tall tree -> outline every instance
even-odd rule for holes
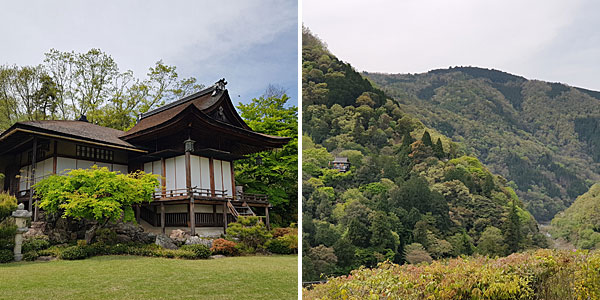
[[[256,193],[267,194],[273,206],[273,221],[282,225],[297,221],[297,184],[298,150],[297,107],[286,105],[289,98],[284,94],[282,97],[261,97],[257,99],[253,99],[251,103],[238,105],[241,116],[252,129],[261,133],[293,138],[281,150],[259,153],[246,160],[239,161],[236,165],[236,172],[235,176],[237,183],[247,186],[247,191]],[[262,157],[262,164],[256,163],[258,157]]]

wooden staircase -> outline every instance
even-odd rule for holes
[[[244,202],[240,205],[234,205],[231,201],[227,201],[227,205],[230,213],[234,216],[236,220],[241,216],[256,216],[256,215],[248,205]]]

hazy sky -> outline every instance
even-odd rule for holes
[[[43,1],[0,1],[0,64],[35,65],[43,62],[44,53],[53,48],[63,51],[85,52],[91,48],[99,48],[113,57],[122,70],[131,69],[137,77],[144,77],[150,67],[161,58],[166,64],[176,66],[180,77],[195,77],[208,87],[224,76],[228,82],[228,88],[234,102],[241,100],[245,102],[262,94],[269,83],[278,85],[286,89],[293,102],[297,106],[298,8],[296,1],[73,1]]]
[[[451,66],[474,66],[498,69],[529,78],[563,83],[600,91],[600,13],[600,1],[588,1],[574,0],[568,1],[542,0],[530,1],[508,0],[497,1],[477,0],[432,1],[424,0],[388,1],[377,0],[367,1],[348,0],[332,1],[304,0],[302,22],[328,44],[328,48],[341,59],[350,63],[360,71],[395,73],[419,73],[438,68],[447,68]]]

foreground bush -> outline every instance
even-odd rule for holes
[[[185,245],[183,246],[178,250],[183,251],[188,251],[194,254],[194,255],[190,257],[186,257],[186,258],[195,259],[206,259],[210,257],[212,253],[209,247],[205,245],[199,244],[194,244],[190,245]]]
[[[0,263],[6,263],[12,261],[14,258],[14,254],[12,250],[2,249],[0,249]]]
[[[226,232],[229,239],[233,239],[239,241],[237,248],[241,253],[252,253],[256,251],[260,251],[264,249],[264,245],[268,240],[272,238],[272,234],[267,229],[264,223],[260,221],[259,217],[252,216],[246,217],[240,216],[237,221],[228,225]]]
[[[47,239],[43,238],[30,238],[32,239],[27,239],[23,242],[22,247],[22,253],[26,253],[32,251],[37,251],[46,249],[50,247],[50,243]]]
[[[279,254],[293,254],[297,253],[298,241],[298,237],[296,233],[291,232],[284,235],[268,241],[265,245],[268,251],[272,253]]]
[[[16,197],[12,196],[5,192],[0,192],[0,221],[4,220],[5,218],[10,216],[17,208],[17,201]]]
[[[507,257],[494,259],[479,256],[438,261],[429,264],[401,266],[389,263],[381,263],[378,268],[370,269],[363,268],[354,271],[349,275],[331,279],[326,284],[314,286],[313,290],[305,290],[303,299],[544,299],[548,300],[559,299],[600,299],[600,252],[574,251],[544,250],[513,254]]]
[[[213,254],[218,254],[222,255],[233,256],[238,254],[238,250],[236,247],[236,243],[225,239],[220,238],[213,241],[213,244],[210,250],[211,250]]]

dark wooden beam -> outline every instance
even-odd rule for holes
[[[269,212],[269,208],[267,205],[265,208],[265,212],[266,220],[265,218],[267,229],[268,230],[270,230],[270,223]]]
[[[235,200],[236,198],[236,188],[235,184],[234,167],[234,163],[232,160],[230,163],[231,177],[232,185],[232,196]]]
[[[226,235],[227,223],[227,210],[228,212],[227,204],[225,203],[223,203],[223,222],[224,232]]]
[[[189,212],[190,220],[190,233],[193,237],[196,233],[195,232],[195,215],[194,200],[194,196],[192,195],[190,199],[189,207],[190,213]]]
[[[164,203],[160,203],[161,213],[161,228],[162,234],[165,234],[165,210]]]
[[[162,175],[161,178],[161,185],[162,193],[163,197],[166,197],[166,165],[165,158],[161,158]]]
[[[141,205],[139,204],[137,204],[136,207],[136,221],[139,225],[140,223]]]

